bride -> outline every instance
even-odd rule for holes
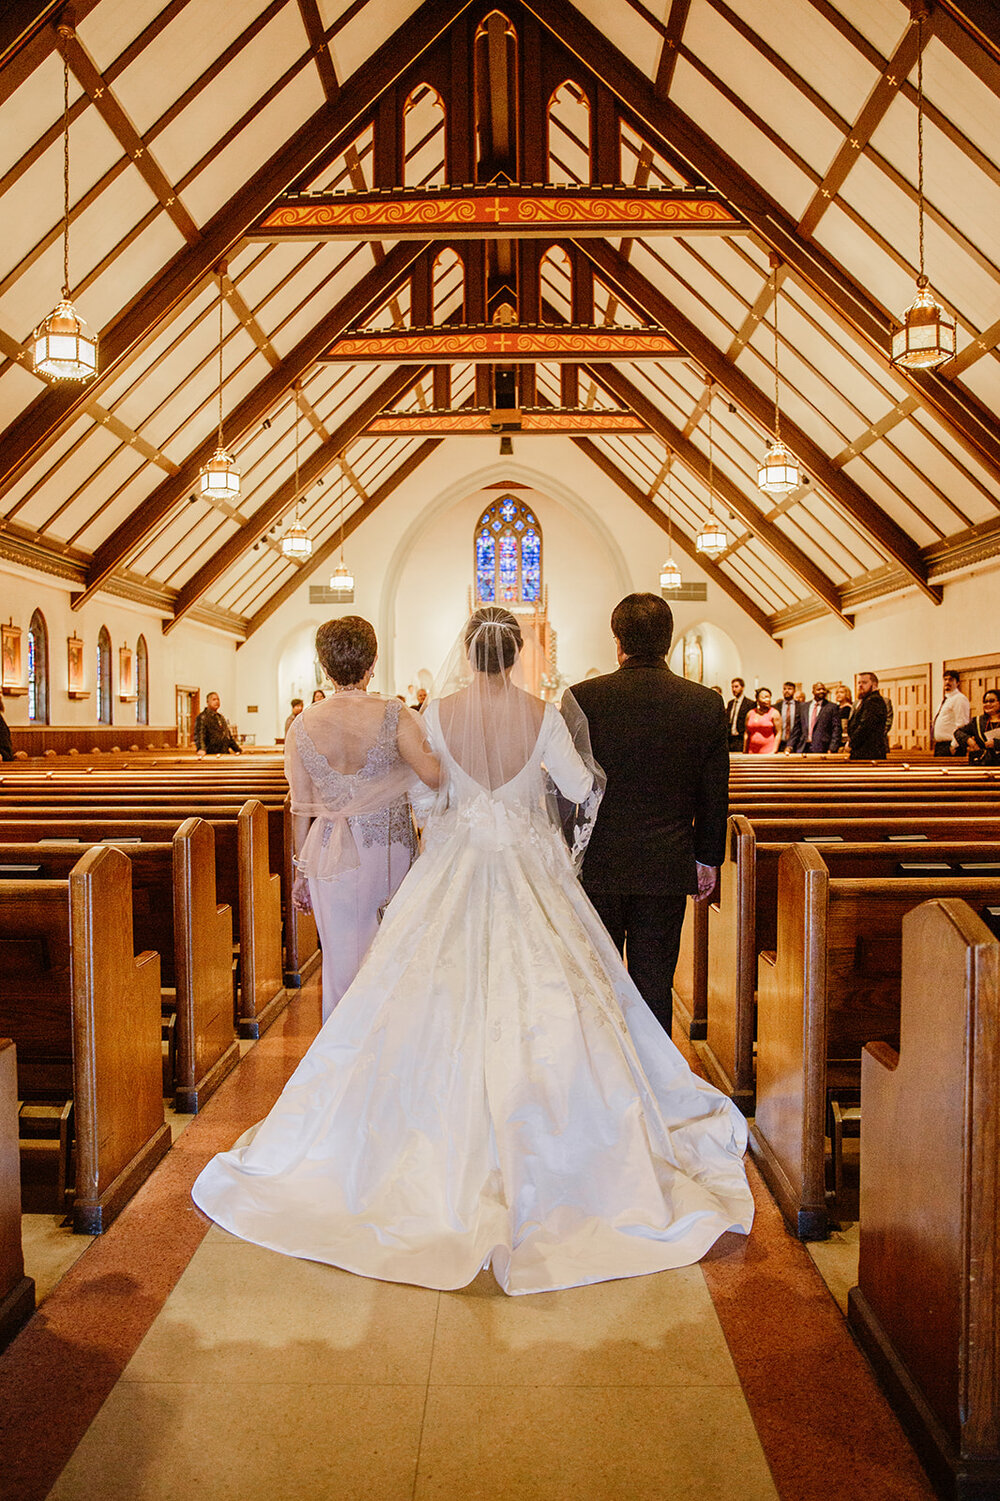
[[[594,767],[579,753],[560,713],[516,687],[513,672],[523,641],[515,617],[491,606],[474,614],[463,636],[466,684],[429,702],[421,718],[432,750],[441,760],[441,784],[424,833],[424,849],[394,896],[365,961],[266,1119],[206,1166],[192,1190],[196,1203],[226,1230],[263,1246],[376,1278],[442,1289],[464,1288],[488,1264],[504,1292],[521,1294],[655,1272],[696,1262],[725,1230],[749,1231],[754,1207],[743,1169],[746,1122],[729,1100],[693,1074],[643,1001],[579,883],[551,792],[578,808],[574,839],[581,854],[596,800]]]

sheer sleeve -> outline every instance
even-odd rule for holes
[[[551,818],[561,826],[575,868],[579,874],[606,785],[606,776],[592,755],[588,722],[586,716],[572,693],[568,690],[563,696],[561,714],[550,708],[547,712],[548,733],[543,759],[551,784],[547,798]]]
[[[546,713],[546,735],[542,759],[546,770],[561,795],[573,804],[583,802],[592,791],[594,784],[594,773],[577,748],[566,719],[552,709]],[[577,705],[577,712],[582,714]]]

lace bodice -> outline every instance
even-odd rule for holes
[[[400,706],[399,700],[393,699],[387,702],[384,716],[377,738],[369,748],[362,767],[354,773],[345,773],[334,768],[314,744],[303,722],[303,716],[297,716],[290,728],[289,737],[294,739],[294,748],[312,784],[311,808],[320,810],[317,816],[332,815],[356,802],[364,802],[367,785],[383,781],[403,765],[396,745]],[[408,801],[403,795],[382,806],[347,818],[356,841],[366,847],[393,841],[413,847],[414,839]],[[331,830],[327,827],[323,842],[328,842]]]

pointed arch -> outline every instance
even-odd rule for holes
[[[28,718],[30,723],[45,724],[50,723],[49,698],[49,648],[47,627],[43,614],[37,608],[32,615],[29,627],[27,647],[28,653]]]
[[[421,83],[410,91],[403,105],[403,145],[404,157],[403,180],[405,186],[442,186],[446,183],[445,148],[447,119],[445,103],[438,91],[426,83]]]
[[[110,725],[112,721],[112,648],[110,635],[106,627],[102,625],[99,632],[96,651],[97,720],[99,724]]]
[[[512,22],[503,12],[496,10],[485,16],[476,32],[474,46],[474,95],[477,181],[490,182],[503,172],[511,181],[517,181],[519,156],[517,147],[518,93],[518,38]]]
[[[589,96],[583,88],[573,80],[565,80],[551,94],[547,109],[547,136],[546,141],[547,181],[552,184],[589,183],[592,179],[592,114]]]
[[[136,724],[149,725],[149,689],[148,666],[148,648],[144,635],[140,634],[137,641],[135,657],[136,669]]]
[[[473,537],[476,604],[498,604],[511,608],[519,606],[536,606],[542,602],[542,532],[536,517],[530,508],[510,495],[504,494],[485,508],[477,520]]]

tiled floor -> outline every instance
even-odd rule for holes
[[[265,1111],[317,1030],[318,992],[309,986],[175,1142],[174,1149],[109,1232],[91,1244],[33,1216],[27,1260],[48,1296],[37,1316],[0,1363],[0,1494],[15,1501],[82,1500],[328,1501],[622,1501],[819,1501],[835,1492],[851,1501],[928,1501],[932,1494],[818,1273],[819,1264],[839,1300],[852,1278],[849,1234],[810,1254],[790,1237],[753,1171],[759,1215],[751,1237],[725,1236],[698,1267],[549,1294],[507,1299],[487,1274],[457,1294],[379,1283],[249,1246],[207,1223],[190,1202],[190,1186],[204,1162]]]

